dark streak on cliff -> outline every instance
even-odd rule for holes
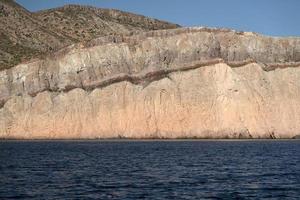
[[[252,63],[258,63],[255,61],[250,59],[242,61],[228,62],[227,63],[222,59],[211,59],[213,60],[203,61],[199,62],[193,65],[168,69],[164,69],[153,71],[143,72],[136,74],[120,74],[107,78],[103,80],[93,82],[89,84],[82,85],[82,87],[78,87],[74,85],[67,85],[64,89],[54,88],[48,88],[28,94],[32,97],[39,95],[37,94],[47,91],[53,93],[59,93],[63,92],[66,93],[72,90],[77,89],[82,89],[89,92],[93,91],[94,89],[107,87],[113,84],[118,83],[125,81],[129,82],[136,85],[147,85],[152,82],[160,80],[164,78],[167,78],[169,74],[178,72],[182,72],[196,69],[201,67],[214,65],[220,63],[225,63],[231,67],[233,68],[242,67]],[[279,63],[269,64],[265,64],[259,63],[263,70],[267,72],[277,69],[277,68],[282,69],[290,67],[300,67],[300,62],[295,62],[293,63],[287,63],[283,64]],[[0,109],[4,106],[7,100],[2,100],[0,103]]]

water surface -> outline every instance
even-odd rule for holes
[[[245,199],[300,199],[300,140],[294,140],[274,140],[265,141],[260,141],[0,141],[0,199],[134,199]]]

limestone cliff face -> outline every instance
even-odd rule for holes
[[[222,29],[194,28],[180,28],[182,29],[152,31],[135,35],[111,36],[99,38],[92,41],[71,46],[44,59],[22,64],[7,70],[0,71],[0,137],[29,139],[46,138],[116,138],[121,137],[134,138],[291,138],[300,133],[300,38],[276,38],[261,36],[253,33],[239,32]]]

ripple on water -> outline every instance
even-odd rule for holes
[[[250,198],[259,199],[263,198],[282,199],[300,199],[300,140],[291,140],[289,141],[174,141],[170,142],[156,141],[139,142],[135,141],[114,142],[104,141],[72,141],[38,142],[4,141],[0,142],[0,199],[76,199],[87,199],[139,199],[143,198],[152,199],[197,199],[201,198],[216,199],[246,199]]]

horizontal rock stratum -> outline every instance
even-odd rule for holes
[[[240,32],[224,29],[215,29],[199,27],[152,31],[137,34],[101,37],[88,42],[72,45],[40,60],[34,60],[0,72],[0,138],[35,139],[72,139],[113,138],[291,138],[300,134],[300,38],[285,38],[269,37],[247,32]]]

